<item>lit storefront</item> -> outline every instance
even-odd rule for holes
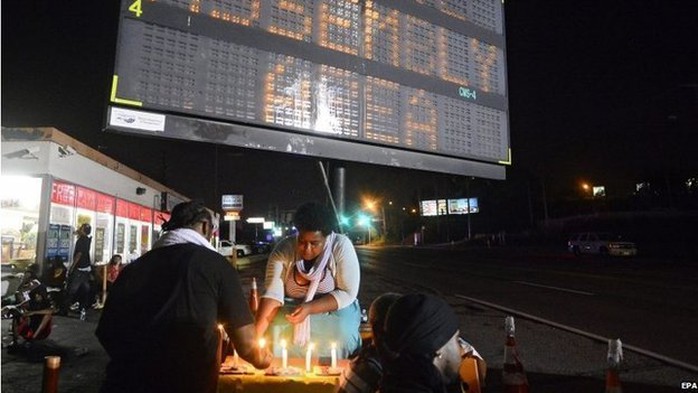
[[[10,261],[24,261],[33,260],[36,254],[36,250],[39,222],[39,211],[41,200],[42,179],[22,176],[3,176],[0,188],[0,199],[1,203],[0,214],[0,227],[2,242],[2,250],[0,258],[3,262]]]
[[[53,128],[2,128],[2,173],[0,183],[2,252],[1,257],[2,264],[11,264],[19,268],[36,261],[43,267],[55,260],[68,263],[76,239],[74,230],[84,223],[92,225],[91,254],[95,263],[105,263],[115,254],[121,254],[125,263],[148,251],[159,235],[162,223],[170,217],[165,211],[187,198],[125,166]]]

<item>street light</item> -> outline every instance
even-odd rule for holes
[[[367,216],[363,214],[360,214],[357,219],[358,224],[366,227],[368,235],[368,240],[367,244],[369,244],[371,240],[370,238],[371,218],[370,216]]]
[[[588,183],[584,182],[582,183],[581,184],[581,188],[582,188],[584,192],[584,196],[593,197],[593,187]]]
[[[363,196],[363,205],[364,209],[368,210],[374,213],[378,213],[378,207],[380,207],[381,223],[384,240],[387,236],[387,225],[386,220],[385,209],[381,200],[372,199],[371,197],[367,196]],[[392,201],[390,201],[389,204],[392,205]]]

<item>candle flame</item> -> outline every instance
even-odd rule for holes
[[[280,344],[282,348],[286,348],[287,344],[286,340],[284,339],[283,338],[280,342]]]
[[[337,344],[334,342],[331,343],[331,348],[334,349],[338,348],[337,347]]]
[[[259,347],[260,348],[264,348],[266,346],[266,342],[265,338],[260,338],[258,343]]]

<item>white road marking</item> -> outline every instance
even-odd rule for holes
[[[564,288],[539,284],[523,281],[513,281],[513,282],[529,286],[544,288],[556,290],[566,292],[578,294],[589,296],[595,296],[595,294],[594,293],[575,290]]]

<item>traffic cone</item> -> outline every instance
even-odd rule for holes
[[[503,391],[506,393],[529,393],[529,384],[522,364],[518,355],[515,337],[515,329],[514,318],[511,316],[506,316],[505,323],[506,338],[504,350],[504,358],[502,374]]]
[[[608,344],[607,366],[606,381],[606,393],[622,393],[622,389],[619,376],[619,367],[622,360],[623,359],[622,346],[620,339],[609,339]]]

